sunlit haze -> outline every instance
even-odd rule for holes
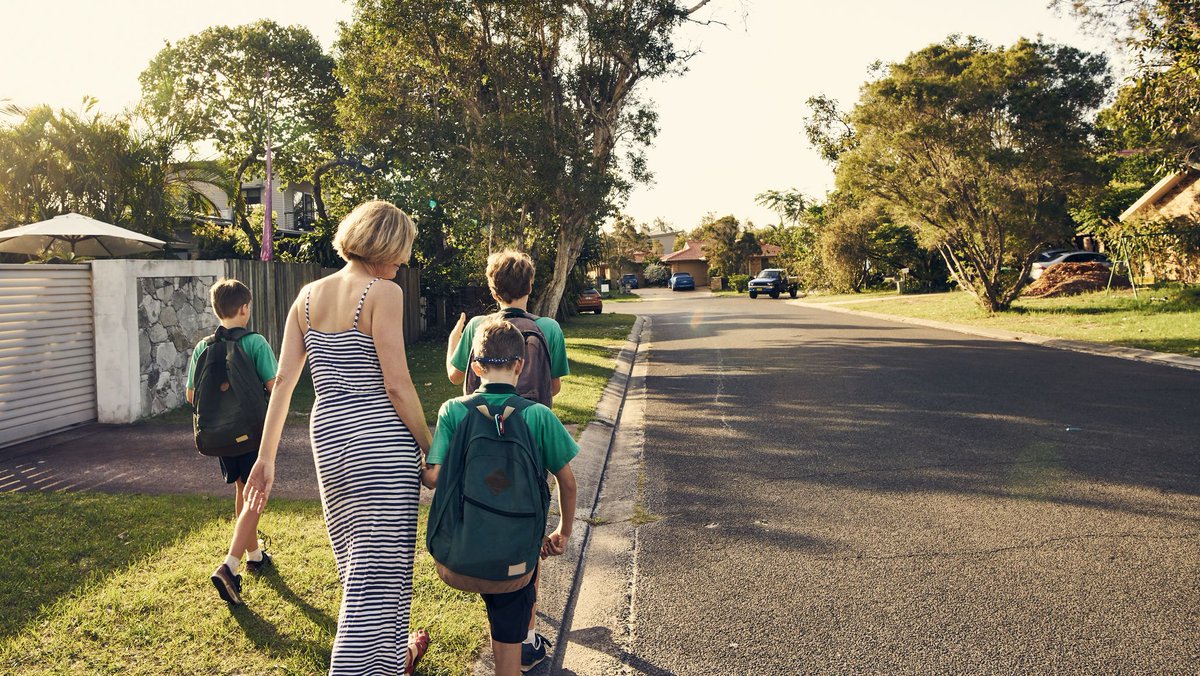
[[[1047,8],[1047,0],[951,0],[815,2],[796,0],[716,0],[703,15],[727,25],[689,26],[682,35],[685,43],[699,50],[684,77],[651,83],[641,91],[657,103],[661,132],[648,154],[655,181],[634,191],[626,210],[639,221],[663,217],[678,228],[692,228],[705,212],[730,213],[761,225],[773,221],[772,214],[754,203],[754,195],[766,189],[795,187],[818,198],[832,186],[832,171],[808,145],[802,134],[806,98],[822,92],[852,104],[872,62],[900,60],[911,52],[954,33],[975,35],[997,44],[1038,36],[1092,50],[1107,47],[1101,39],[1082,32],[1075,19]],[[116,112],[134,103],[139,95],[138,75],[166,41],[174,41],[216,24],[241,24],[264,18],[306,25],[328,49],[336,39],[338,22],[351,19],[351,5],[332,1],[281,0],[184,2],[126,2],[0,0],[0,26],[4,27],[0,50],[0,98],[22,105],[46,104],[76,109],[84,95],[96,97],[102,110]]]

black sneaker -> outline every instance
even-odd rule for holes
[[[259,561],[254,561],[248,558],[247,557],[246,564],[247,572],[258,575],[263,572],[265,568],[272,565],[272,557],[264,550],[262,553],[262,559]]]
[[[213,584],[216,588],[221,598],[229,604],[234,606],[241,605],[242,601],[240,596],[241,588],[241,575],[234,575],[227,565],[223,563],[214,572],[210,578]]]
[[[531,643],[522,643],[522,647],[521,670],[523,673],[531,670],[547,658],[547,648],[552,647],[552,643],[545,637],[539,633],[535,633],[534,641]]]

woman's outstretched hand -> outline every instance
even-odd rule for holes
[[[255,462],[247,480],[244,492],[245,505],[260,515],[264,510],[274,481],[274,462],[266,462],[261,458]]]

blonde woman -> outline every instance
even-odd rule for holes
[[[417,229],[405,212],[382,200],[361,204],[340,223],[333,244],[347,264],[340,272],[306,286],[292,305],[285,328],[278,380],[269,405],[258,459],[246,485],[246,502],[261,513],[273,484],[276,452],[292,394],[307,357],[317,396],[311,415],[311,440],[325,517],[343,591],[330,674],[411,673],[428,646],[427,632],[408,633],[422,454],[430,448],[431,436],[406,363],[402,326],[403,291],[390,281],[410,256]]]

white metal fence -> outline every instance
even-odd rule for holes
[[[0,264],[0,447],[71,426],[96,420],[96,377],[91,272],[88,265],[36,265]]]

